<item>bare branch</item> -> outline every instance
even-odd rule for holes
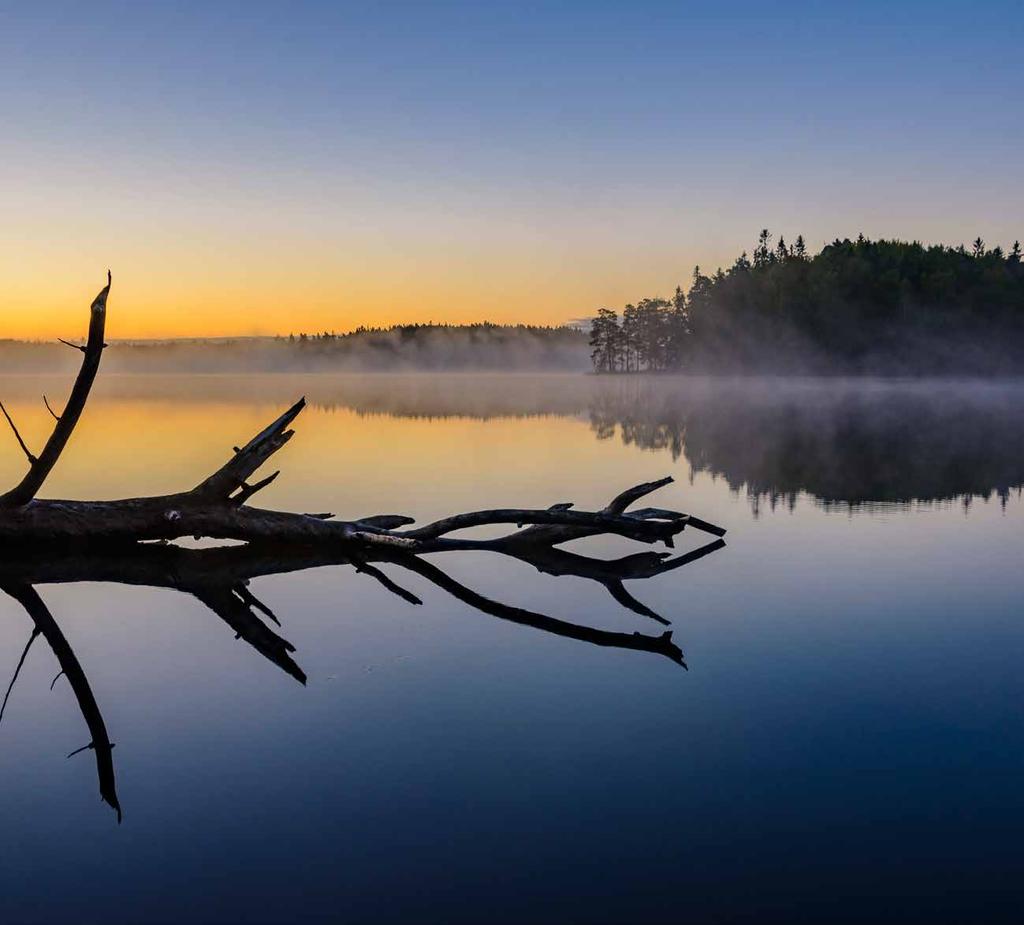
[[[226,585],[222,582],[205,579],[192,586],[181,586],[180,589],[189,592],[215,613],[235,631],[237,637],[246,641],[262,655],[305,686],[308,678],[291,656],[295,649],[294,645],[277,634],[252,612],[252,607],[265,613],[269,610],[239,585]]]
[[[60,416],[56,414],[50,405],[47,398],[45,394],[42,396],[45,405],[47,409],[56,422],[60,422]]]
[[[0,589],[19,602],[32,619],[38,632],[42,634],[50,646],[70,684],[91,737],[90,744],[85,748],[92,748],[95,753],[101,798],[116,811],[119,823],[121,819],[121,807],[117,796],[112,756],[113,745],[110,741],[103,718],[84,672],[71,646],[40,596],[31,585],[3,582]]]
[[[0,497],[0,507],[14,507],[26,504],[34,498],[57,462],[80,419],[97,373],[103,352],[106,314],[106,303],[110,288],[110,273],[108,269],[108,282],[93,301],[87,343],[83,351],[83,361],[63,414],[57,422],[51,435],[40,455],[31,465],[29,471],[18,486]]]
[[[418,557],[397,554],[392,559],[395,563],[420,575],[468,605],[498,618],[522,625],[530,626],[551,633],[601,646],[646,651],[663,655],[686,669],[682,651],[672,641],[672,632],[668,631],[658,636],[649,636],[638,633],[622,633],[591,628],[493,601],[463,585],[435,566]]]
[[[676,522],[679,526],[677,533],[689,526],[718,537],[725,536],[726,529],[692,516],[673,511],[654,508],[647,508],[635,511],[626,511],[628,505],[674,480],[670,476],[656,481],[635,486],[619,494],[600,513],[607,515],[619,514],[624,517],[637,520],[656,520]],[[532,526],[507,539],[507,543],[519,546],[542,545],[552,546],[604,532],[599,529],[567,526]]]
[[[613,514],[574,511],[560,508],[555,510],[497,509],[458,514],[401,534],[405,538],[420,540],[432,540],[449,533],[471,527],[499,524],[539,524],[585,528],[596,532],[617,534],[648,543],[662,541],[671,546],[672,537],[684,528],[687,515],[679,515],[680,519],[668,522],[639,520]]]
[[[258,482],[251,485],[243,482],[239,491],[230,498],[233,503],[238,506],[245,504],[247,500],[259,491],[273,482],[280,474],[280,469]]]
[[[422,600],[393,581],[381,570],[365,561],[362,557],[350,554],[350,558],[357,572],[369,575],[375,579],[388,590],[401,598],[414,605],[422,605]]]
[[[0,704],[0,723],[2,721],[10,695],[19,676],[30,649],[33,643],[39,634],[39,630],[34,628],[17,664],[13,675],[5,694],[2,704]]]
[[[362,518],[355,522],[362,530],[366,528],[388,530],[414,523],[416,519],[402,515],[386,515],[378,515]]]
[[[670,625],[670,621],[663,618],[628,592],[621,581],[611,580],[604,583],[606,588],[617,603],[637,614],[648,617],[664,625]]]
[[[602,560],[555,547],[537,544],[499,543],[496,550],[533,566],[539,571],[556,576],[572,576],[593,580],[604,586],[618,603],[634,612],[651,618],[665,625],[670,623],[626,591],[622,581],[652,578],[698,560],[724,547],[726,541],[719,539],[689,552],[672,558],[666,553],[639,553],[614,560]]]
[[[37,462],[37,458],[30,451],[21,436],[9,413],[7,411],[2,402],[0,402],[0,409],[10,426],[20,447],[25,454],[31,466]]]
[[[653,482],[640,484],[624,491],[614,498],[604,509],[605,514],[621,514],[635,501],[674,481],[672,477],[668,476]]]
[[[654,508],[645,508],[634,511],[626,512],[623,516],[639,519],[666,519],[670,520],[682,516],[686,517],[688,526],[718,537],[722,537],[727,533],[726,529],[691,515],[681,515],[677,512]]]
[[[237,449],[233,458],[220,469],[193,489],[193,494],[198,497],[227,500],[272,455],[289,441],[294,432],[286,429],[305,407],[305,401],[303,397],[270,425],[258,434],[243,447]]]
[[[247,589],[246,583],[240,582],[233,587],[234,593],[248,606],[257,610],[266,616],[279,627],[281,626],[281,621],[269,607]]]
[[[80,351],[84,353],[86,352],[86,347],[82,345],[78,345],[70,342],[62,338],[58,338],[59,342],[72,348]]]

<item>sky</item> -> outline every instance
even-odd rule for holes
[[[980,237],[1005,247],[1024,234],[1024,18],[1018,3],[874,2],[834,3],[233,3],[0,3],[0,338],[72,337],[85,331],[87,306],[109,266],[115,275],[108,328],[111,338],[273,334],[430,320],[559,323],[647,296],[669,295],[693,270],[730,264],[764,226],[817,248],[834,238],[864,234],[956,244]]]

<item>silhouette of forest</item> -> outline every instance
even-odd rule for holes
[[[121,373],[493,371],[583,371],[590,362],[597,373],[677,372],[698,374],[1017,375],[1024,373],[1024,267],[1019,241],[1006,251],[977,239],[970,248],[864,238],[836,240],[812,256],[800,235],[791,246],[763,229],[750,258],[744,251],[729,268],[707,275],[695,267],[688,290],[679,285],[671,298],[645,298],[620,310],[600,308],[587,331],[574,326],[426,323],[269,337],[113,342],[104,360],[109,371]],[[0,340],[0,373],[70,372],[78,355],[60,343],[28,343]]]
[[[517,369],[540,368],[553,369],[580,368],[585,335],[579,328],[569,326],[501,325],[488,322],[465,324],[432,323],[359,328],[341,335],[333,332],[291,334],[287,339],[289,345],[297,349],[297,357],[303,365],[327,363],[349,368],[390,369],[409,367],[420,369]]]
[[[1024,372],[1024,269],[1019,241],[1008,252],[975,239],[971,248],[859,238],[834,241],[812,256],[800,235],[791,246],[763,229],[751,259],[744,251],[729,268],[708,276],[695,267],[688,291],[679,286],[671,299],[645,298],[619,312],[602,307],[591,324],[590,342],[594,369],[600,373],[655,371],[727,372],[1000,374]]]
[[[375,328],[360,327],[347,333],[306,332],[274,337],[226,338],[112,342],[104,358],[105,368],[114,373],[145,374],[158,373],[452,371],[585,371],[588,367],[587,331],[570,326],[505,325],[483,322],[472,324],[414,324]],[[0,373],[72,373],[78,354],[59,343],[31,343],[0,340]]]

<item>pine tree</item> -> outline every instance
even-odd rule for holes
[[[689,325],[689,311],[686,296],[681,287],[677,286],[671,302],[671,307],[668,313],[664,362],[666,369],[673,370],[680,369],[684,363],[690,330]]]
[[[589,343],[592,348],[591,358],[596,372],[604,372],[611,373],[615,371],[617,359],[619,336],[619,327],[618,316],[615,311],[605,308],[600,308],[596,317],[592,320]]]
[[[760,268],[766,266],[772,262],[774,257],[770,244],[771,236],[768,229],[762,229],[759,235],[758,244],[754,251],[753,262],[754,267]]]
[[[639,371],[640,337],[638,310],[634,304],[628,304],[623,311],[621,331],[622,340],[621,342],[626,372]]]

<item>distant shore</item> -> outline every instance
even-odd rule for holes
[[[142,374],[203,373],[254,373],[452,371],[550,371],[583,372],[590,368],[587,334],[579,328],[482,324],[465,325],[410,325],[379,329],[360,329],[346,334],[324,333],[255,338],[111,342],[103,360],[105,372]],[[73,372],[77,367],[78,353],[59,343],[0,341],[0,371],[7,373]]]

